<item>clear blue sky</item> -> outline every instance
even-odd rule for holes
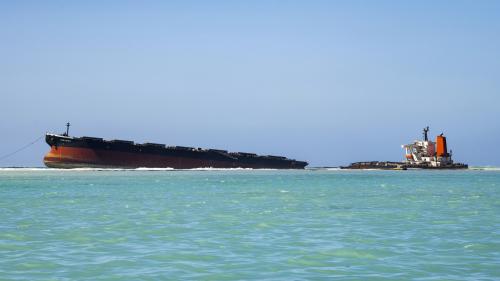
[[[363,160],[401,160],[403,153],[400,145],[421,137],[421,129],[429,124],[432,137],[444,131],[457,160],[476,165],[500,165],[500,1],[322,1],[1,1],[0,6],[0,155],[7,154],[48,131],[61,133],[67,120],[73,124],[70,134],[115,138],[280,155],[308,161],[313,165],[341,165]],[[41,141],[28,149],[1,162],[0,166],[40,166],[48,146]]]

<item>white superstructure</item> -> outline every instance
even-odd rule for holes
[[[442,134],[436,137],[436,142],[431,141],[428,139],[428,135],[429,127],[425,127],[423,131],[424,140],[415,140],[414,143],[401,146],[405,149],[405,163],[412,165],[427,165],[433,167],[437,167],[454,164],[451,158],[451,153],[447,152],[446,142],[446,138]]]

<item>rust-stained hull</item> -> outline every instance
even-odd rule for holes
[[[97,138],[90,138],[86,137],[78,138],[57,135],[47,134],[46,139],[51,148],[44,158],[45,166],[53,168],[81,168],[85,167],[96,168],[172,168],[177,169],[210,168],[251,168],[258,169],[262,168],[283,169],[303,169],[308,163],[277,156],[260,156],[248,153],[231,153],[226,151],[183,147],[167,147],[157,144],[137,144],[126,141],[107,141]]]
[[[223,161],[205,160],[201,159],[158,155],[142,153],[134,153],[118,151],[109,151],[96,149],[67,147],[57,147],[53,146],[49,152],[44,156],[44,162],[47,167],[56,168],[79,168],[83,167],[102,168],[137,168],[141,167],[152,168],[166,168],[185,169],[209,167],[218,168],[234,168],[239,167],[237,163]],[[245,168],[260,168],[260,165],[245,165]]]

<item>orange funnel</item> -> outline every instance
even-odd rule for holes
[[[436,144],[437,148],[436,155],[439,157],[443,157],[448,156],[447,148],[446,139],[447,138],[442,135],[440,135],[436,137]]]

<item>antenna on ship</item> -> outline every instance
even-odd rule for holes
[[[428,136],[429,126],[427,126],[427,127],[423,129],[424,141],[428,141]]]
[[[66,125],[66,132],[62,135],[66,136],[69,136],[69,129],[70,125],[69,121]]]

